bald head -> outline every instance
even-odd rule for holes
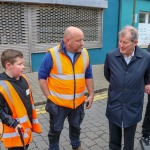
[[[64,35],[63,37],[66,38],[67,37],[68,38],[69,37],[70,38],[77,34],[83,34],[83,32],[81,31],[82,30],[76,27],[71,26],[69,27],[65,30]]]
[[[67,28],[64,33],[63,40],[67,51],[72,53],[81,52],[81,51],[83,47],[84,41],[83,43],[84,38],[84,34],[83,34],[82,30],[76,27],[71,26]]]

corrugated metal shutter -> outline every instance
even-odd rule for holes
[[[16,49],[21,51],[24,55],[25,64],[26,70],[25,72],[29,72],[31,71],[30,64],[30,60],[29,43],[29,39],[28,20],[28,6],[23,4],[13,3],[0,3],[0,56],[2,52],[7,49]],[[2,66],[0,64],[0,72],[4,71],[3,70]]]
[[[102,31],[102,13],[103,9],[94,8],[80,7],[67,6],[49,5],[32,5],[30,6],[31,18],[32,38],[32,52],[34,53],[46,51],[49,48],[55,45],[62,40],[63,33],[65,29],[69,26],[74,26],[78,27],[82,29],[85,35],[85,47],[88,48],[94,48],[101,47]]]
[[[98,48],[102,46],[102,21],[103,9],[72,6],[54,5],[48,5],[50,4],[44,5],[40,4],[34,5],[23,3],[4,3],[0,2],[0,54],[5,50],[9,48],[17,49],[23,52],[25,61],[26,72],[31,72],[30,61],[30,54],[33,53],[45,52],[49,48],[54,46],[62,40],[63,33],[65,29],[69,26],[75,26],[81,28],[85,34],[85,38],[84,42],[86,48]],[[0,72],[2,72],[2,68],[0,64]]]

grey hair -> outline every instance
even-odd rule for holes
[[[131,42],[135,42],[133,41],[138,40],[138,30],[132,26],[126,26],[119,32],[118,36],[120,37],[121,36],[125,36],[129,31],[131,35]]]

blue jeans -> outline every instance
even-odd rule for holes
[[[50,129],[48,134],[49,142],[49,150],[59,150],[59,142],[61,131],[62,131],[65,119],[68,118],[69,128],[69,136],[71,143],[73,149],[74,149],[78,148],[81,144],[80,139],[80,130],[81,130],[80,126],[84,117],[84,104],[80,105],[78,108],[74,109],[67,108],[58,106],[53,103],[49,100],[47,104],[46,105],[46,109],[49,113],[50,117]]]

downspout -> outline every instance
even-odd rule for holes
[[[133,6],[133,10],[132,23],[133,28],[134,27],[135,19],[135,14],[136,4],[136,0],[134,0]]]
[[[117,42],[116,40],[117,44],[116,42],[116,47],[118,47],[118,42],[119,38],[118,40],[118,34],[120,30],[120,24],[121,12],[122,4],[122,0],[119,0],[118,3],[118,20],[117,33]]]

